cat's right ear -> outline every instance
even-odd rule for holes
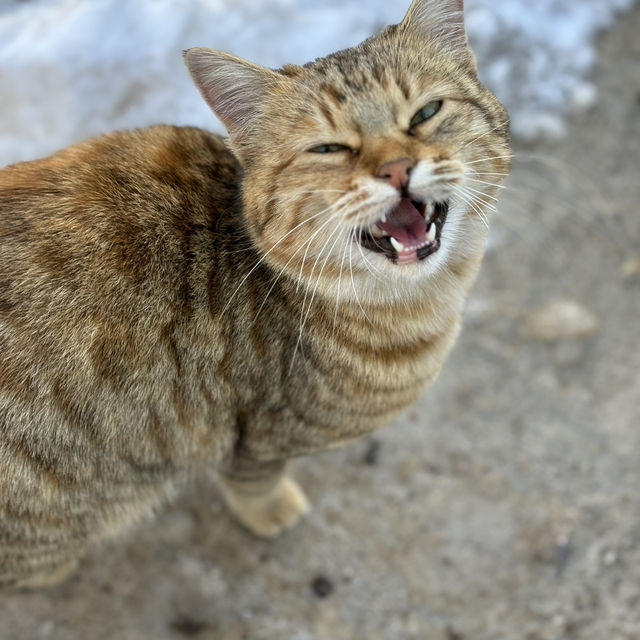
[[[412,30],[440,43],[450,50],[456,50],[467,49],[467,40],[464,23],[464,0],[413,0],[410,8],[402,23],[405,28]]]
[[[193,48],[184,52],[185,62],[196,85],[205,100],[224,124],[232,138],[240,136],[243,130],[247,129],[258,112],[268,87],[279,81],[280,76],[271,70],[225,53],[204,48]]]

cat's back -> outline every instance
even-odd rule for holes
[[[97,226],[106,218],[112,225],[118,218],[141,224],[148,220],[158,224],[164,221],[175,222],[208,223],[213,212],[226,208],[235,188],[237,164],[220,136],[198,128],[161,125],[144,129],[111,133],[73,145],[43,159],[15,164],[0,170],[0,239],[32,239],[38,229],[50,229],[53,221],[67,222],[67,231],[78,231],[80,226]]]
[[[0,495],[0,539],[4,534],[13,498],[22,510],[50,495],[55,502],[64,481],[71,487],[100,486],[94,478],[121,478],[123,490],[146,473],[153,482],[182,451],[191,451],[191,442],[171,432],[190,397],[184,387],[192,380],[182,370],[186,340],[198,295],[215,265],[216,241],[237,203],[237,164],[220,137],[198,129],[161,126],[137,131],[114,133],[74,145],[46,159],[9,166],[0,172]]]
[[[237,205],[237,164],[221,137],[199,128],[163,126],[117,132],[79,143],[44,159],[12,165],[0,171],[0,313],[31,294],[42,294],[51,302],[65,291],[72,291],[76,297],[110,295],[116,303],[126,288],[152,294],[154,289],[174,280],[193,237],[213,232],[227,213]]]
[[[55,403],[61,416],[70,414],[68,397],[97,397],[99,389],[117,389],[120,394],[147,371],[149,380],[176,366],[176,327],[188,325],[194,299],[206,296],[206,281],[215,265],[216,237],[220,236],[237,200],[237,165],[220,137],[198,129],[161,126],[142,130],[115,133],[83,142],[42,160],[14,165],[0,171],[0,432],[8,415],[20,405],[25,424],[36,421],[30,412]]]

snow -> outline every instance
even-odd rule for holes
[[[231,52],[273,68],[288,62],[301,63],[359,42],[386,25],[402,19],[410,0],[344,0],[0,0],[0,165],[42,156],[80,139],[106,131],[165,122],[223,130],[192,85],[182,61],[181,50],[194,46],[206,46]],[[598,95],[588,78],[596,58],[594,43],[598,31],[610,25],[618,12],[630,8],[637,0],[467,0],[467,28],[485,81],[511,111],[515,135],[531,139],[541,136],[563,137],[567,114],[592,106]]]

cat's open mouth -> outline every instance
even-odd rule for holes
[[[362,229],[356,235],[361,246],[371,251],[383,254],[395,264],[410,264],[422,261],[439,250],[441,245],[441,235],[449,209],[449,203],[422,202],[403,197],[399,206],[380,220],[370,229]]]

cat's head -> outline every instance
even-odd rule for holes
[[[392,26],[353,49],[344,50],[303,66],[286,66],[277,72],[210,49],[191,49],[185,53],[186,62],[201,93],[229,131],[232,148],[245,169],[243,185],[246,221],[252,237],[274,267],[307,282],[319,283],[321,291],[342,291],[342,295],[384,295],[385,290],[407,289],[428,282],[454,264],[476,257],[483,252],[486,230],[486,214],[509,167],[508,116],[496,98],[477,81],[475,60],[467,45],[462,0],[415,0],[401,25]]]

